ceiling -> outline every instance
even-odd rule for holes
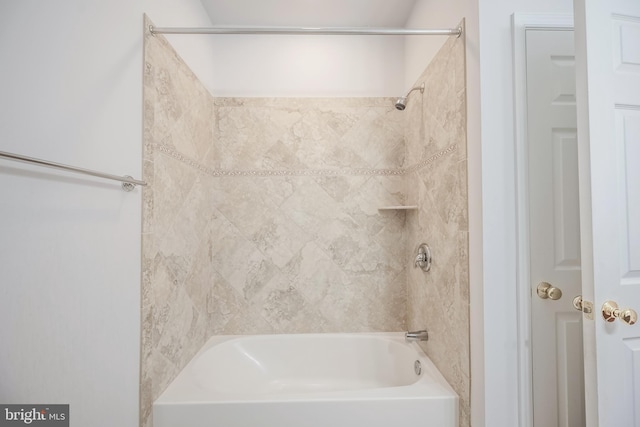
[[[209,16],[213,25],[258,26],[323,26],[344,27],[348,26],[363,27],[403,27],[410,15],[416,0],[232,0],[200,0]]]

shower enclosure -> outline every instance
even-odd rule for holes
[[[143,193],[143,268],[142,403],[142,425],[151,426],[151,404],[211,335],[232,334],[396,331],[428,328],[431,340],[422,346],[460,397],[460,426],[469,424],[468,247],[466,196],[466,151],[464,41],[459,30],[446,30],[453,34],[417,81],[403,112],[394,108],[394,97],[265,98],[212,96],[162,36],[146,31],[144,90],[145,116],[144,177],[150,185]],[[426,239],[435,257],[429,274],[413,268],[414,250]]]

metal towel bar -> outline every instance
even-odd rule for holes
[[[119,176],[115,175],[91,170],[48,161],[26,156],[0,151],[0,158],[23,162],[67,171],[77,173],[113,180],[121,182],[123,190],[128,192],[133,190],[136,185],[144,186],[148,185],[145,181],[137,180],[129,176]]]

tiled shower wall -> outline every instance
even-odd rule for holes
[[[212,98],[162,36],[145,36],[144,115],[144,177],[150,185],[143,192],[143,233],[141,425],[151,426],[151,404],[211,335],[304,332],[396,331],[405,329],[407,271],[404,242],[405,212],[379,211],[377,207],[404,204],[406,192],[402,166],[405,162],[404,115],[394,109],[392,99],[373,98],[325,99],[232,99]]]
[[[470,389],[468,239],[466,120],[465,51],[463,38],[450,37],[415,84],[425,84],[424,95],[414,91],[407,105],[406,159],[440,157],[425,167],[406,174],[409,201],[419,205],[418,211],[407,215],[406,230],[408,250],[415,255],[418,244],[425,242],[430,246],[433,258],[431,270],[426,273],[414,268],[408,268],[408,303],[407,322],[409,329],[428,329],[429,341],[421,345],[460,397],[460,427],[469,427]]]
[[[462,39],[450,38],[416,84],[426,83],[425,93],[413,92],[403,113],[393,110],[391,99],[374,98],[326,99],[264,99],[212,98],[162,36],[145,36],[145,89],[144,174],[150,185],[143,192],[143,319],[141,386],[141,425],[151,426],[150,405],[211,335],[221,334],[396,330],[428,328],[431,340],[423,347],[461,397],[460,426],[469,426],[469,364],[466,173],[464,46]],[[423,241],[431,246],[434,257],[432,272],[424,273],[410,266],[416,246]],[[377,211],[380,206],[418,203],[418,211]]]

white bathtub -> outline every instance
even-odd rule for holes
[[[236,336],[221,336],[210,339],[153,405],[154,427],[387,427],[391,426],[458,427],[458,397],[417,344],[405,342],[403,333],[373,333],[369,334],[323,334]],[[416,374],[416,360],[421,368],[420,375]]]

